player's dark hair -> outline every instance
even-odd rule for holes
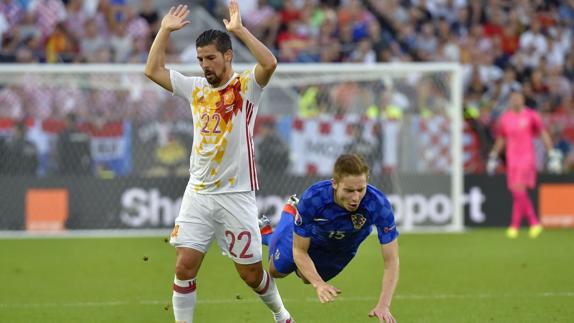
[[[229,35],[225,32],[218,30],[213,29],[209,29],[200,34],[196,40],[196,47],[204,47],[213,44],[217,49],[217,50],[223,54],[232,48],[231,40]]]
[[[369,174],[369,167],[367,163],[363,157],[357,154],[343,154],[338,157],[335,163],[333,173],[333,178],[336,182],[340,181],[344,177],[350,175],[360,175],[365,174],[368,178]]]

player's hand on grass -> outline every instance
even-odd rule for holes
[[[316,287],[316,291],[319,299],[321,303],[325,303],[329,302],[334,301],[337,296],[341,293],[341,290],[331,285],[326,283],[322,283]]]
[[[168,13],[164,17],[161,22],[161,28],[162,28],[170,32],[178,30],[190,23],[190,21],[186,19],[190,12],[187,5],[179,5],[176,7],[171,7]]]
[[[379,319],[380,323],[396,323],[396,320],[392,315],[389,308],[385,306],[378,306],[369,312],[369,317],[376,317]]]
[[[237,0],[231,0],[229,6],[229,14],[230,18],[229,20],[225,19],[223,19],[224,24],[228,32],[234,33],[242,28],[242,24],[240,12],[239,7]]]

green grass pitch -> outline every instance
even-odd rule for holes
[[[401,275],[391,311],[400,322],[574,322],[574,232],[565,230],[547,231],[536,240],[529,240],[523,231],[518,240],[508,240],[501,229],[480,229],[461,234],[403,234],[400,238]],[[173,322],[170,304],[175,251],[162,237],[147,238],[0,239],[0,322],[10,323],[27,322]],[[311,286],[301,284],[295,276],[280,280],[278,284],[286,305],[299,323],[326,322],[377,322],[366,315],[375,304],[379,295],[383,263],[376,237],[372,236],[363,245],[354,261],[332,283],[344,291],[335,303],[321,305],[318,301]],[[272,322],[272,316],[248,288],[241,282],[230,261],[213,247],[205,260],[198,278],[198,300],[195,322]]]

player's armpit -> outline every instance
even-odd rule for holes
[[[274,62],[274,63],[269,66],[265,66],[258,64],[256,65],[255,70],[255,79],[258,85],[262,87],[265,87],[269,82],[274,72],[277,65],[277,61]]]
[[[160,67],[153,70],[149,70],[149,72],[147,68],[146,69],[145,75],[151,80],[165,89],[171,92],[173,92],[171,80],[170,75],[170,71],[164,67]]]

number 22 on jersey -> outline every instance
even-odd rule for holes
[[[220,134],[221,132],[220,126],[221,118],[220,114],[216,112],[211,115],[208,113],[203,113],[201,116],[201,122],[202,126],[201,133],[207,135],[216,134]]]

